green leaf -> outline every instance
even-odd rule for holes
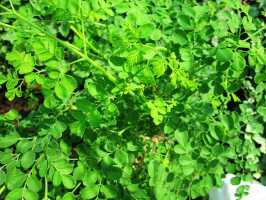
[[[40,177],[45,177],[48,169],[48,165],[47,160],[43,159],[41,159],[37,164],[38,170],[39,168],[39,173]]]
[[[53,176],[52,183],[53,181],[53,186],[57,187],[61,184],[62,180],[59,172],[57,171],[56,170]]]
[[[16,96],[17,89],[9,89],[5,94],[6,98],[10,101],[14,100]]]
[[[9,110],[7,113],[6,112],[4,116],[6,120],[8,120],[12,121],[19,118],[19,114],[17,110],[13,109]]]
[[[97,88],[96,84],[87,82],[87,84],[85,86],[90,95],[94,97],[94,98],[98,98],[97,97],[99,94],[97,90]]]
[[[24,189],[23,194],[24,199],[27,200],[38,200],[39,198],[38,199],[38,194],[30,190],[26,189]]]
[[[156,174],[157,170],[160,165],[160,163],[156,160],[151,160],[151,162],[149,162],[148,167],[148,172],[150,177],[152,177],[156,176]]]
[[[57,139],[62,137],[62,133],[67,129],[67,127],[63,122],[57,121],[55,123],[51,125],[50,131],[49,131],[52,136]]]
[[[89,185],[84,188],[80,191],[81,198],[84,199],[92,199],[97,196],[97,195],[99,191],[99,187],[100,189],[99,185],[94,184],[90,184],[92,185]]]
[[[35,64],[34,61],[33,57],[30,54],[26,54],[24,57],[23,63],[21,63],[21,65],[19,67],[19,71],[21,74],[25,74],[33,71],[33,68]]]
[[[146,191],[147,190],[142,189],[137,185],[139,184],[131,184],[127,186],[127,188],[131,193],[135,200],[136,199],[148,199],[150,198]]]
[[[134,152],[138,151],[139,147],[136,145],[131,141],[130,141],[128,142],[127,143],[127,150],[133,152]]]
[[[184,30],[190,29],[191,27],[191,21],[189,17],[185,15],[179,15],[177,19],[178,19],[178,22]]]
[[[43,105],[47,108],[51,108],[50,109],[54,108],[58,105],[58,101],[54,94],[53,94],[50,92],[49,94],[45,96],[44,103]]]
[[[27,183],[27,185],[28,189],[32,191],[37,193],[38,192],[42,189],[42,184],[40,180],[34,175],[32,175],[28,178]]]
[[[190,155],[181,155],[183,156],[179,157],[179,163],[183,166],[188,166],[192,167],[195,162],[191,157]]]
[[[52,164],[56,169],[56,170],[60,172],[61,175],[67,175],[71,174],[73,170],[73,166],[65,160],[61,159],[59,160],[57,160],[52,163]]]
[[[122,170],[120,168],[112,166],[107,166],[109,167],[104,167],[103,170],[104,173],[108,179],[115,180],[119,180],[121,178],[122,174]]]
[[[245,59],[241,56],[242,55],[238,53],[234,53],[233,57],[232,68],[234,69],[234,73],[233,76],[237,78],[241,75],[241,72],[242,74],[244,70],[246,65]]]
[[[22,198],[23,188],[19,188],[15,189],[9,192],[5,198],[5,200],[20,200]]]
[[[167,63],[163,60],[159,59],[161,60],[157,60],[152,63],[153,64],[153,68],[152,70],[154,74],[158,77],[162,76],[165,72],[167,69]]]
[[[124,166],[129,163],[128,155],[125,151],[119,150],[117,152],[116,150],[115,156],[115,160],[119,165]]]
[[[160,40],[162,36],[162,34],[160,30],[158,29],[156,29],[150,34],[150,38],[155,41]]]
[[[12,154],[13,153],[9,151],[3,152],[0,151],[0,162],[1,164],[6,165],[14,161]]]
[[[101,193],[103,193],[106,199],[117,199],[118,197],[118,192],[116,188],[114,186],[110,185],[102,185],[100,189]]]
[[[85,174],[85,169],[84,165],[80,162],[79,162],[77,167],[74,169],[73,176],[75,179],[76,180],[82,180]]]
[[[1,85],[7,81],[7,80],[6,76],[1,73],[0,74],[0,85]]]
[[[186,148],[187,147],[185,147],[181,145],[175,145],[174,150],[177,154],[186,154],[188,152]]]
[[[73,177],[69,175],[61,175],[62,182],[66,189],[70,189],[74,188],[76,183]]]
[[[9,134],[9,135],[1,137],[0,138],[0,149],[6,148],[11,146],[15,144],[16,144],[19,139],[19,135],[17,134]]]
[[[219,140],[224,138],[226,134],[224,127],[223,128],[222,124],[215,123],[217,124],[212,124],[209,126],[209,130],[210,134],[214,139]]]
[[[257,108],[257,112],[263,117],[263,121],[266,122],[266,107],[264,106],[260,106]]]
[[[178,142],[179,144],[185,146],[188,142],[188,134],[185,132],[181,132],[177,130],[175,132],[175,138]]]
[[[232,59],[233,55],[233,53],[231,49],[227,48],[219,48],[216,53],[216,57],[218,61],[225,62],[230,61]]]
[[[155,31],[155,27],[156,28],[154,24],[150,23],[149,24],[145,24],[139,27],[139,32],[140,30],[141,37],[145,38],[149,38],[151,34]]]
[[[195,166],[191,165],[187,165],[182,167],[182,172],[184,176],[188,176],[192,174],[193,174],[193,173],[195,170]]]
[[[243,23],[244,28],[247,32],[251,31],[256,30],[256,27],[254,23],[252,23],[252,18],[249,16],[250,17],[244,16],[242,20],[242,25]]]
[[[239,185],[241,182],[241,177],[233,177],[231,180],[231,184],[234,185]]]
[[[263,125],[257,122],[253,121],[253,122],[248,123],[246,127],[246,132],[257,134],[262,134],[264,130],[264,129]]]
[[[73,193],[69,192],[67,193],[63,196],[62,200],[75,200],[75,195]]]
[[[26,179],[26,174],[25,174],[19,170],[18,170],[15,168],[10,171],[8,171],[7,176],[6,185],[7,183],[7,188],[10,190],[12,190],[16,188],[20,188],[24,183]]]
[[[66,75],[62,77],[60,82],[57,83],[55,87],[55,93],[58,98],[62,100],[65,100],[69,98],[77,87],[77,82],[75,78],[69,75]]]
[[[0,186],[6,182],[6,175],[4,171],[0,170]]]
[[[101,123],[102,119],[102,117],[98,110],[97,109],[89,100],[84,98],[85,99],[79,99],[76,103],[76,105],[78,109],[86,114],[86,119],[92,127],[99,127]]]
[[[68,75],[65,75],[61,80],[62,85],[68,89],[66,90],[73,92],[77,87],[77,83],[76,79],[72,76]]]
[[[185,32],[181,30],[177,30],[173,35],[173,39],[172,39],[174,43],[180,44],[182,46],[187,44],[188,43],[186,34]]]
[[[96,183],[99,177],[99,175],[97,171],[93,170],[87,170],[85,175],[82,180],[83,184],[86,186],[88,186]]]
[[[8,53],[6,57],[10,64],[11,64],[18,70],[20,74],[24,74],[29,73],[33,71],[33,68],[35,64],[33,57],[29,54],[27,54],[24,52],[12,51],[14,52]]]
[[[32,46],[38,59],[42,62],[47,61],[54,57],[54,56],[56,52],[56,43],[55,41],[50,39],[46,37],[36,37],[38,38],[34,37],[37,39],[32,42]]]
[[[147,102],[147,106],[149,107],[151,116],[152,116],[153,120],[156,125],[158,125],[163,122],[163,115],[167,114],[166,113],[165,105],[164,101],[160,98],[157,98],[153,101],[151,101]]]
[[[260,181],[265,187],[266,183],[266,176],[262,176],[260,180]]]
[[[36,76],[36,75],[33,71],[32,73],[26,74],[24,77],[25,80],[27,84],[31,84],[35,81],[38,76]]]
[[[71,146],[63,140],[60,141],[60,146],[61,152],[67,155],[70,155],[71,153]]]
[[[85,131],[87,127],[86,126],[86,122],[84,121],[76,121],[74,122],[73,122],[69,125],[71,134],[81,137],[83,137]]]
[[[55,93],[58,98],[62,100],[67,100],[65,99],[69,98],[69,94],[67,88],[63,85],[61,83],[57,83],[59,84],[56,84],[55,89]]]
[[[31,151],[29,151],[27,152],[22,155],[21,162],[21,164],[24,169],[27,169],[31,167],[35,161],[36,156],[35,152]]]
[[[31,140],[28,140],[24,139],[26,140],[22,140],[17,143],[16,148],[17,152],[24,153],[28,151],[32,148],[32,144],[33,145]]]

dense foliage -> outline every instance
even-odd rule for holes
[[[227,173],[233,173],[237,175],[231,182],[237,184],[242,180],[249,180],[255,178],[265,183],[266,143],[264,126],[266,121],[266,97],[265,14],[265,1],[258,1],[251,6],[244,1],[232,0],[200,1],[190,0],[13,0],[1,0],[0,9],[0,155],[0,198],[10,200],[24,199],[28,200],[43,199],[70,200],[74,199],[177,200],[195,199],[206,196],[212,187],[221,185],[221,179]],[[240,187],[237,194],[239,198],[248,191],[246,187]]]

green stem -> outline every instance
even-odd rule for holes
[[[100,191],[102,184],[102,180],[100,180],[99,186],[96,198],[96,200],[98,200]]]
[[[84,48],[84,54],[87,55],[88,55],[87,52],[87,44],[86,42],[87,40],[85,36],[84,25],[83,17],[82,2],[83,1],[79,0],[79,10],[81,23],[82,29],[82,36]]]
[[[18,140],[31,140],[35,138],[36,137],[27,137],[23,138],[18,138]]]
[[[0,195],[3,193],[6,188],[7,187],[3,186],[0,188]]]
[[[88,56],[77,50],[72,48],[73,47],[69,46],[69,43],[68,42],[60,41],[65,47],[67,47],[73,51],[71,52],[73,52],[78,55],[82,58],[87,61],[91,64],[97,69],[103,73],[109,80],[116,84],[117,81],[115,77],[109,72],[99,64],[90,58]]]
[[[2,5],[0,5],[1,8],[6,11],[10,13],[12,11],[6,7]]]
[[[13,11],[14,10],[15,11],[12,0],[9,0],[10,5]]]
[[[23,187],[22,195],[22,199],[24,199],[24,194],[28,180],[32,174],[33,170],[35,167],[44,156],[44,154],[41,154],[39,158],[36,160],[34,164],[30,170],[27,175],[26,180]]]
[[[1,14],[0,12],[0,16],[3,15],[12,15],[12,13],[8,12],[2,12]]]
[[[83,37],[83,33],[82,35],[72,24],[70,27],[70,28],[76,35],[84,41],[86,42],[89,47],[90,48],[97,54],[103,57],[104,57],[98,49],[91,43]]]
[[[7,165],[6,163],[5,165],[3,165],[0,167],[0,171],[4,169]]]
[[[82,183],[78,183],[76,187],[72,190],[73,195],[74,193],[77,189],[78,189],[81,184]]]
[[[33,140],[32,150],[34,150],[36,146],[37,138],[38,137],[34,137]],[[41,159],[43,157],[41,156],[39,159]],[[38,159],[37,164],[39,161]]]
[[[194,180],[194,176],[193,176],[188,188],[189,198],[189,200],[193,199],[192,198],[191,195],[192,197],[191,191],[192,193],[191,188],[192,190],[192,185]]]
[[[250,39],[251,39],[251,37],[256,35],[260,33],[261,32],[266,29],[266,26],[263,26],[263,27],[256,31],[257,32],[252,33],[245,39],[242,41],[246,41]]]
[[[84,59],[82,58],[80,58],[70,63],[70,65],[72,65],[76,63],[84,61]]]
[[[49,200],[48,197],[48,183],[46,175],[45,177],[45,188],[44,199],[42,200]]]
[[[0,27],[1,25],[6,27],[9,28],[14,28],[14,26],[1,22],[0,23]]]

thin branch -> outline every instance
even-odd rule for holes
[[[85,41],[90,49],[92,50],[97,54],[104,58],[106,57],[91,43],[86,39]],[[84,40],[83,35],[72,25],[71,24],[70,28],[80,39]]]
[[[0,189],[0,195],[5,191],[6,187],[7,186],[2,186]]]
[[[1,22],[0,23],[0,27],[1,25],[5,27],[14,29],[15,27],[11,25]]]
[[[43,200],[49,200],[48,197],[48,183],[46,175],[45,178],[45,191]]]

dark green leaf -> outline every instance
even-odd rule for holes
[[[235,185],[239,185],[241,182],[241,178],[239,177],[233,177],[231,180],[231,184]]]

